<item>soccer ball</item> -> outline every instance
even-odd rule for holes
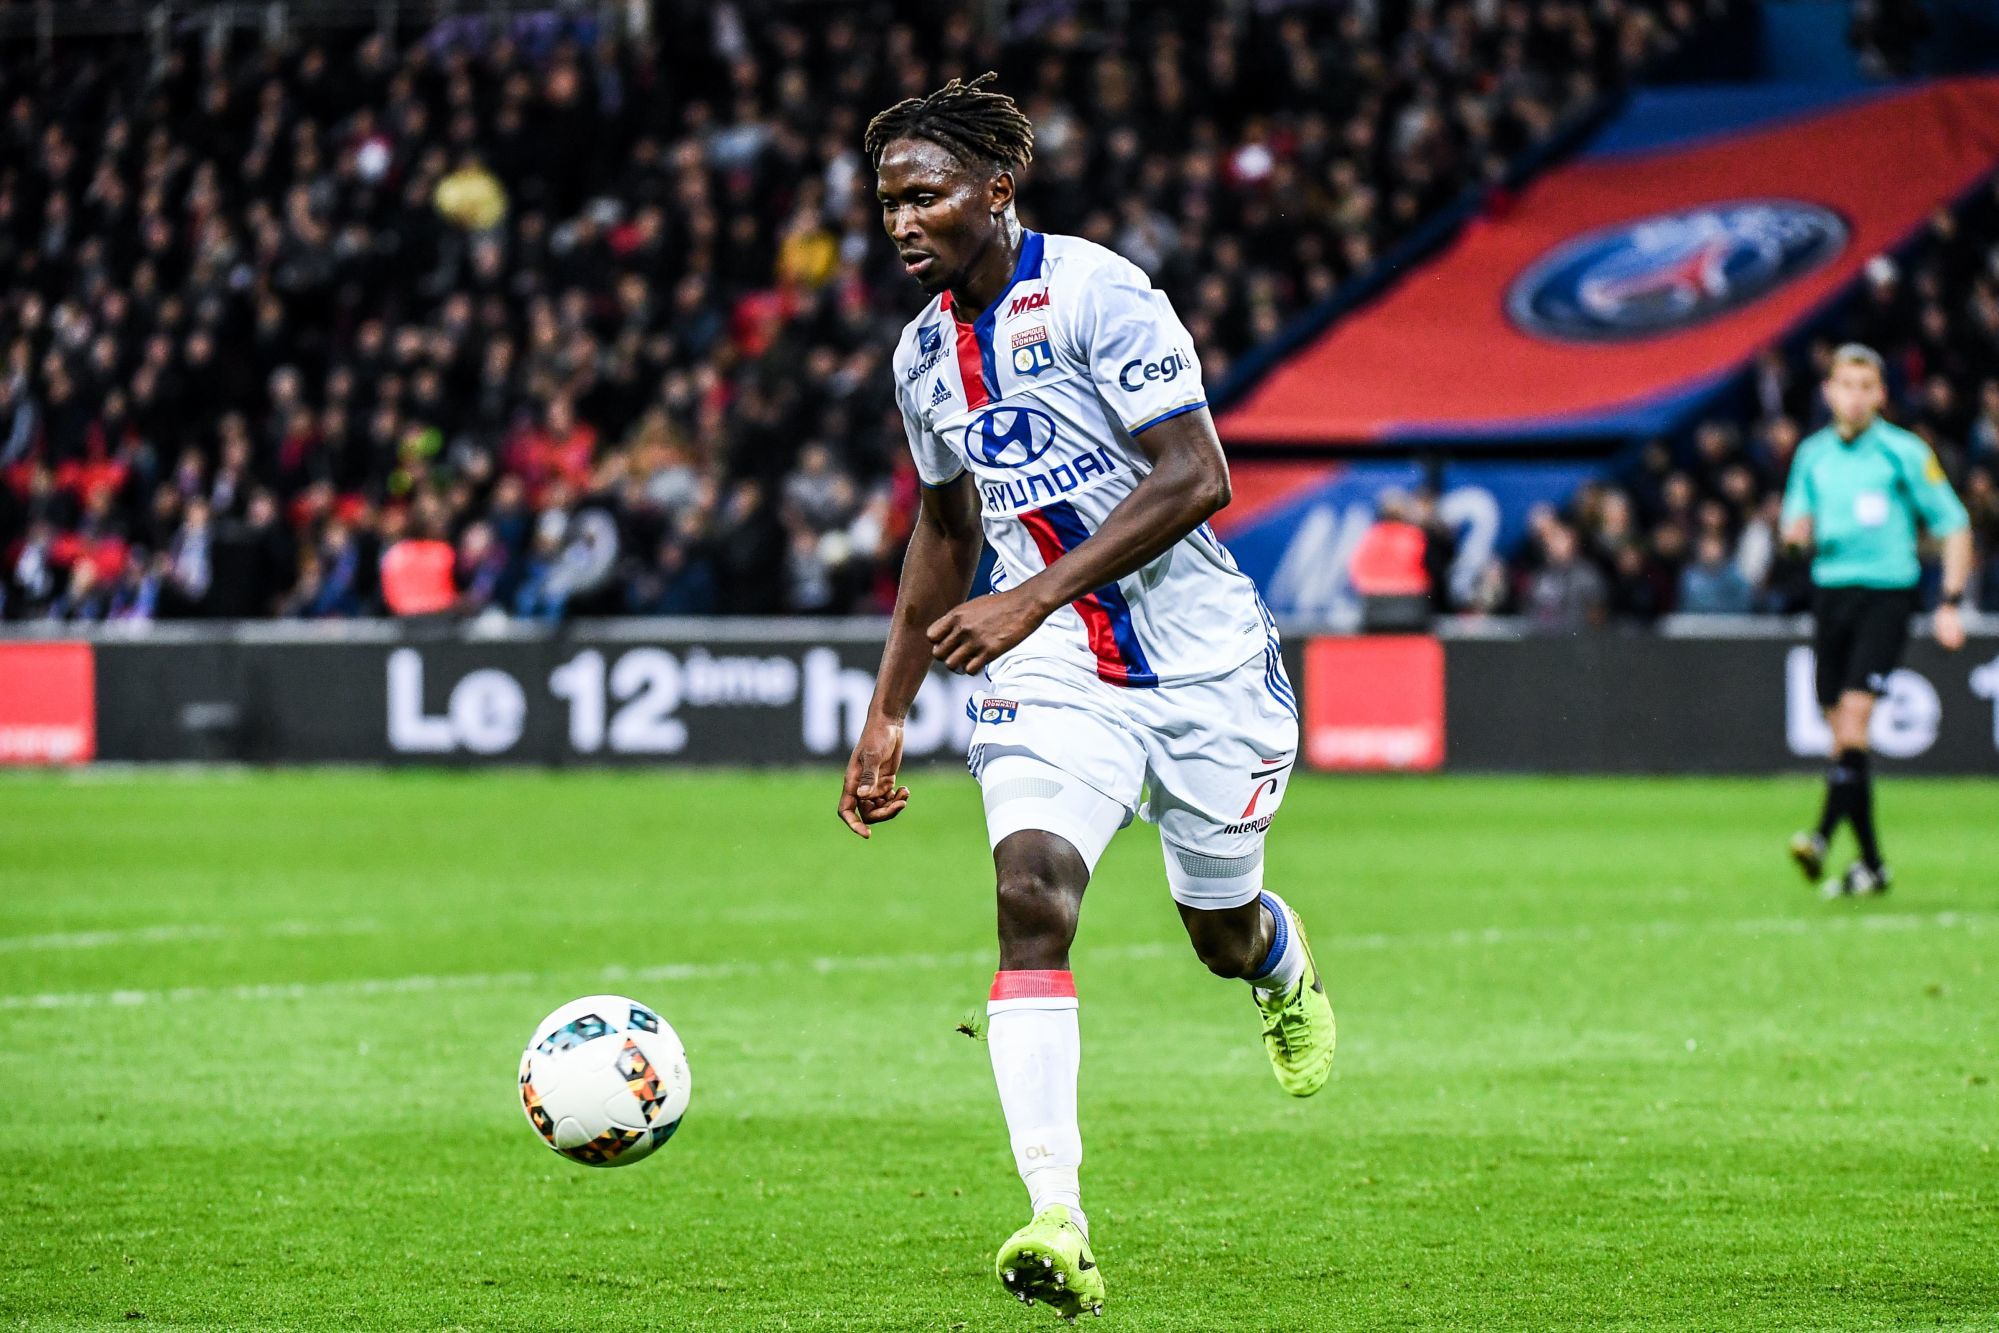
[[[534,1129],[555,1152],[593,1166],[623,1166],[647,1157],[672,1137],[687,1110],[691,1088],[685,1050],[673,1029],[652,1009],[626,997],[603,995],[580,998],[558,1008],[539,1024],[521,1059],[519,1083],[523,1108]]]

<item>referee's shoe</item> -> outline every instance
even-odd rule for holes
[[[1800,831],[1792,835],[1789,846],[1790,855],[1801,871],[1808,884],[1818,886],[1824,873],[1824,861],[1827,848],[1826,840],[1816,832]]]
[[[1821,895],[1828,899],[1847,897],[1872,897],[1886,894],[1891,886],[1893,877],[1891,868],[1885,863],[1872,869],[1859,860],[1849,865],[1842,876],[1826,880],[1821,887]]]

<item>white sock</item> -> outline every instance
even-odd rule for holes
[[[1000,971],[995,977],[988,1005],[988,1046],[1017,1168],[1029,1193],[1033,1214],[1053,1204],[1066,1204],[1076,1225],[1087,1234],[1087,1223],[1080,1204],[1079,1171],[1083,1155],[1077,1119],[1077,1084],[1080,1055],[1078,1016],[1072,974],[1067,971]]]
[[[1274,928],[1270,950],[1258,971],[1249,978],[1251,986],[1262,992],[1284,994],[1297,984],[1304,972],[1305,952],[1299,942],[1286,905],[1277,895],[1264,890],[1260,895],[1260,902],[1273,918]]]

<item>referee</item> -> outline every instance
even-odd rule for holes
[[[1829,841],[1843,819],[1852,824],[1861,855],[1840,877],[1823,885],[1826,897],[1883,893],[1891,883],[1874,828],[1867,732],[1874,704],[1903,655],[1916,605],[1918,521],[1943,544],[1942,594],[1932,622],[1937,643],[1951,651],[1965,642],[1960,610],[1973,557],[1968,517],[1932,451],[1921,438],[1880,419],[1886,396],[1881,356],[1865,345],[1848,344],[1836,349],[1823,390],[1833,421],[1800,443],[1790,470],[1782,511],[1784,539],[1793,547],[1813,546],[1816,693],[1832,730],[1834,756],[1817,831],[1797,833],[1791,840],[1790,853],[1810,882],[1820,880]]]

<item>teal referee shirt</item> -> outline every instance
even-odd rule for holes
[[[1791,466],[1781,515],[1786,524],[1806,515],[1812,520],[1815,549],[1811,578],[1820,587],[1912,588],[1920,578],[1917,519],[1937,538],[1966,527],[1969,519],[1932,450],[1920,437],[1878,418],[1849,442],[1829,425],[1801,442]]]

